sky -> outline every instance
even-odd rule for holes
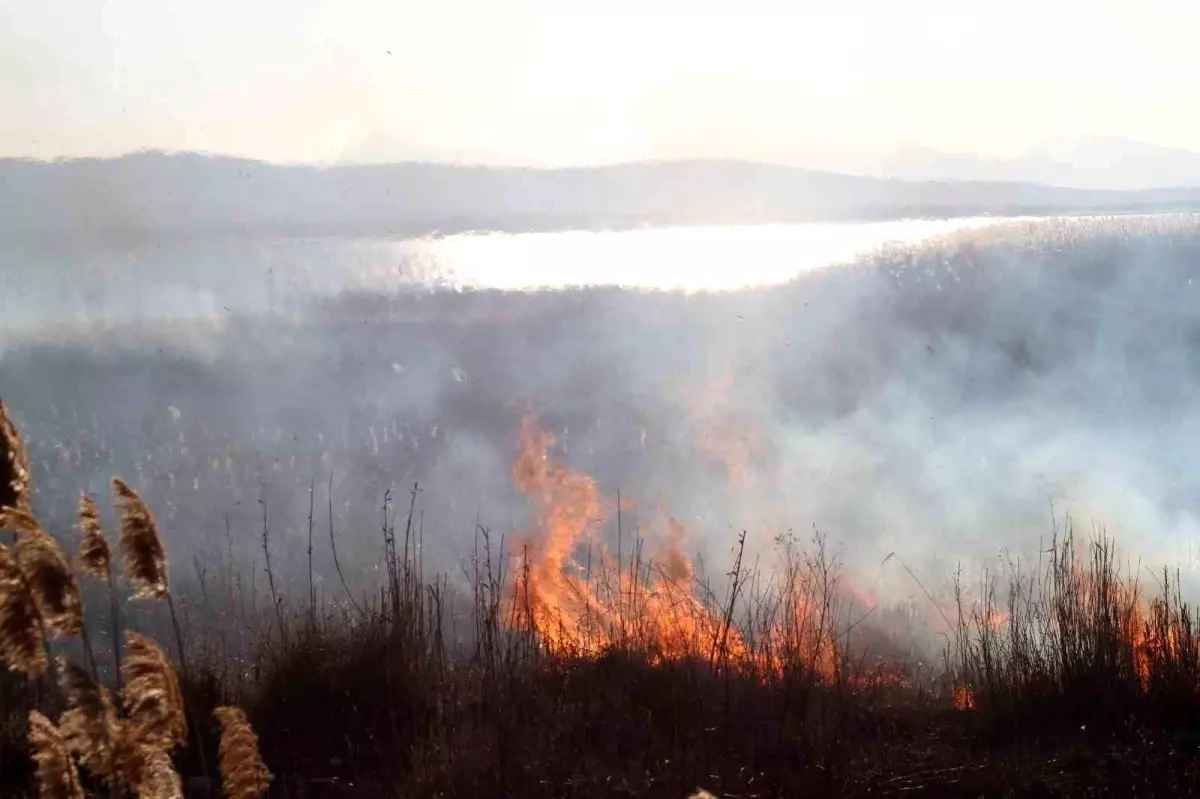
[[[906,144],[995,157],[1015,157],[1047,138],[1086,135],[1124,136],[1161,145],[1200,149],[1200,118],[1190,101],[1200,80],[1193,44],[1200,39],[1200,5],[1179,0],[1010,0],[982,3],[965,0],[841,0],[837,3],[685,0],[422,0],[207,0],[118,0],[107,2],[0,0],[0,157],[109,156],[141,149],[197,150],[285,163],[416,159],[495,164],[584,165],[656,158],[735,157],[790,163],[839,163]]]

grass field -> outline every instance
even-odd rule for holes
[[[741,541],[730,572],[712,581],[669,540],[653,543],[632,534],[610,546],[586,534],[598,495],[594,484],[553,457],[553,440],[529,421],[513,475],[533,499],[539,534],[526,540],[498,540],[481,527],[462,582],[424,572],[417,501],[382,507],[379,584],[366,591],[347,584],[339,600],[283,592],[270,566],[270,529],[262,530],[270,605],[246,609],[242,582],[232,573],[214,575],[183,603],[170,586],[151,512],[124,483],[114,482],[124,577],[112,576],[96,505],[81,504],[78,577],[32,515],[6,514],[16,545],[5,552],[0,648],[12,670],[1,683],[0,776],[7,792],[46,796],[178,796],[173,779],[128,778],[138,768],[176,773],[188,796],[216,795],[233,745],[224,729],[243,707],[278,796],[687,796],[700,788],[718,796],[1104,796],[1189,794],[1200,784],[1195,732],[1200,703],[1200,638],[1177,576],[1163,571],[1156,583],[1125,568],[1109,536],[1078,537],[1068,521],[1047,551],[992,575],[954,581],[959,593],[947,604],[929,596],[937,659],[926,663],[887,608],[863,607],[852,575],[843,574],[821,538],[777,540],[773,562],[744,563]],[[7,427],[5,504],[28,511],[36,506],[15,427]],[[123,618],[154,637],[125,634],[123,684],[117,684],[100,630],[120,627]],[[240,747],[255,778],[226,790],[237,799],[259,796],[265,785],[252,734],[243,730]],[[126,729],[141,735],[142,759],[117,767]],[[107,608],[92,592],[106,581],[119,596]],[[100,720],[80,739],[80,717]],[[94,611],[80,609],[79,586]]]

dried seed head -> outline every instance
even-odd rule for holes
[[[159,535],[153,514],[134,489],[118,478],[113,478],[112,482],[121,516],[119,543],[123,558],[125,575],[135,588],[134,598],[162,597],[167,592],[167,567],[166,554]]]
[[[127,722],[119,728],[116,738],[116,755],[114,759],[118,783],[124,786],[138,799],[183,799],[181,782],[168,753],[156,747],[144,745],[138,740],[138,729]]]
[[[47,664],[43,636],[36,603],[9,549],[0,544],[0,656],[13,671],[22,671],[31,678],[41,674]]]
[[[0,508],[11,507],[21,510],[32,510],[33,483],[26,449],[17,429],[12,421],[2,400],[0,400]]]
[[[82,605],[76,580],[65,555],[54,538],[44,531],[32,514],[10,508],[0,511],[0,524],[18,533],[17,551],[18,565],[41,614],[47,632],[61,637],[78,634],[82,623]]]
[[[29,742],[33,759],[37,765],[36,780],[40,799],[84,799],[78,773],[62,734],[58,728],[37,710],[29,712]]]
[[[70,750],[84,767],[94,775],[107,778],[112,774],[114,763],[114,742],[119,723],[115,708],[107,691],[96,683],[88,672],[74,663],[60,659],[60,682],[69,707],[59,719],[59,728]]]
[[[178,746],[186,746],[187,724],[182,695],[174,669],[164,651],[151,639],[134,631],[126,631],[126,657],[124,663],[124,704],[129,721],[134,727],[139,744],[168,752]]]
[[[214,712],[223,729],[219,749],[219,764],[225,795],[231,799],[258,799],[266,793],[273,777],[263,764],[258,748],[258,740],[243,711],[236,707],[217,707]]]
[[[111,549],[108,541],[104,534],[97,505],[90,495],[82,494],[78,510],[78,526],[82,536],[78,551],[78,561],[83,572],[101,580],[109,579],[111,563]]]

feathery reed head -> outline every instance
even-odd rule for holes
[[[174,669],[164,651],[151,638],[127,629],[126,634],[126,657],[124,663],[124,703],[129,722],[135,726],[138,744],[168,752],[178,746],[186,746],[187,724],[182,695]]]
[[[40,675],[47,665],[42,629],[39,622],[37,606],[9,549],[0,544],[0,656],[13,671],[21,671],[32,677]]]
[[[138,799],[184,799],[181,782],[168,753],[160,749],[139,744],[136,739],[136,731],[131,726],[127,725],[121,729],[117,760],[118,780]]]
[[[60,637],[78,634],[82,623],[82,604],[74,575],[64,554],[55,539],[45,532],[32,514],[11,508],[0,511],[0,524],[19,533],[16,548],[19,568],[37,605],[47,631]]]
[[[119,478],[113,478],[112,483],[121,515],[119,543],[123,558],[125,575],[135,588],[134,598],[161,597],[167,592],[167,569],[166,554],[158,532],[154,516],[135,490]]]
[[[36,767],[36,780],[40,799],[84,799],[78,773],[63,736],[58,728],[42,714],[35,710],[29,712],[29,741]]]
[[[2,400],[0,400],[0,508],[11,507],[23,510],[30,510],[32,506],[33,483],[26,449],[17,429],[12,421]]]
[[[59,719],[59,728],[69,749],[92,775],[109,778],[114,768],[114,740],[120,725],[115,708],[106,690],[97,684],[89,673],[75,663],[60,658],[60,683],[69,707]]]
[[[214,714],[220,723],[222,732],[219,748],[219,766],[225,794],[230,799],[258,799],[265,794],[271,783],[272,776],[263,763],[258,750],[258,739],[241,708],[227,706],[215,708]]]
[[[83,572],[101,580],[107,580],[110,574],[111,560],[111,549],[108,541],[104,534],[98,508],[92,497],[82,494],[80,500],[78,510],[78,526],[82,536],[78,550],[78,561]]]

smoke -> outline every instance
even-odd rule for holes
[[[624,523],[649,530],[663,509],[688,529],[683,546],[718,570],[742,529],[754,554],[768,554],[775,535],[822,530],[847,566],[891,598],[915,594],[912,579],[882,562],[894,552],[926,581],[946,580],[957,564],[980,565],[1004,550],[1033,558],[1050,536],[1052,511],[1108,527],[1133,559],[1193,569],[1200,510],[1196,434],[1200,425],[1200,298],[1190,276],[1200,241],[1195,217],[1018,222],[880,251],[853,264],[809,273],[784,286],[713,294],[586,289],[528,293],[365,287],[333,293],[298,288],[286,303],[256,302],[211,315],[204,296],[191,301],[189,321],[95,319],[7,337],[0,360],[0,389],[30,444],[43,512],[64,530],[80,488],[101,492],[110,474],[123,474],[158,511],[176,565],[224,552],[226,518],[240,563],[261,557],[256,539],[265,500],[283,578],[302,579],[311,485],[318,535],[325,540],[331,510],[343,565],[361,575],[379,563],[382,494],[419,485],[427,564],[452,571],[471,548],[476,520],[499,534],[514,535],[530,525],[530,508],[510,473],[522,417],[534,411],[558,441],[556,457],[593,476],[604,495],[630,501]],[[153,307],[155,286],[203,280],[197,263],[224,264],[206,284],[216,286],[261,255],[261,249],[192,243],[194,258],[137,276],[141,302]],[[85,307],[128,301],[128,285],[98,282],[77,289],[58,283],[56,291]],[[342,249],[326,241],[314,250],[335,269]],[[328,582],[333,566],[322,545],[316,566]],[[40,302],[53,294],[35,281]]]

